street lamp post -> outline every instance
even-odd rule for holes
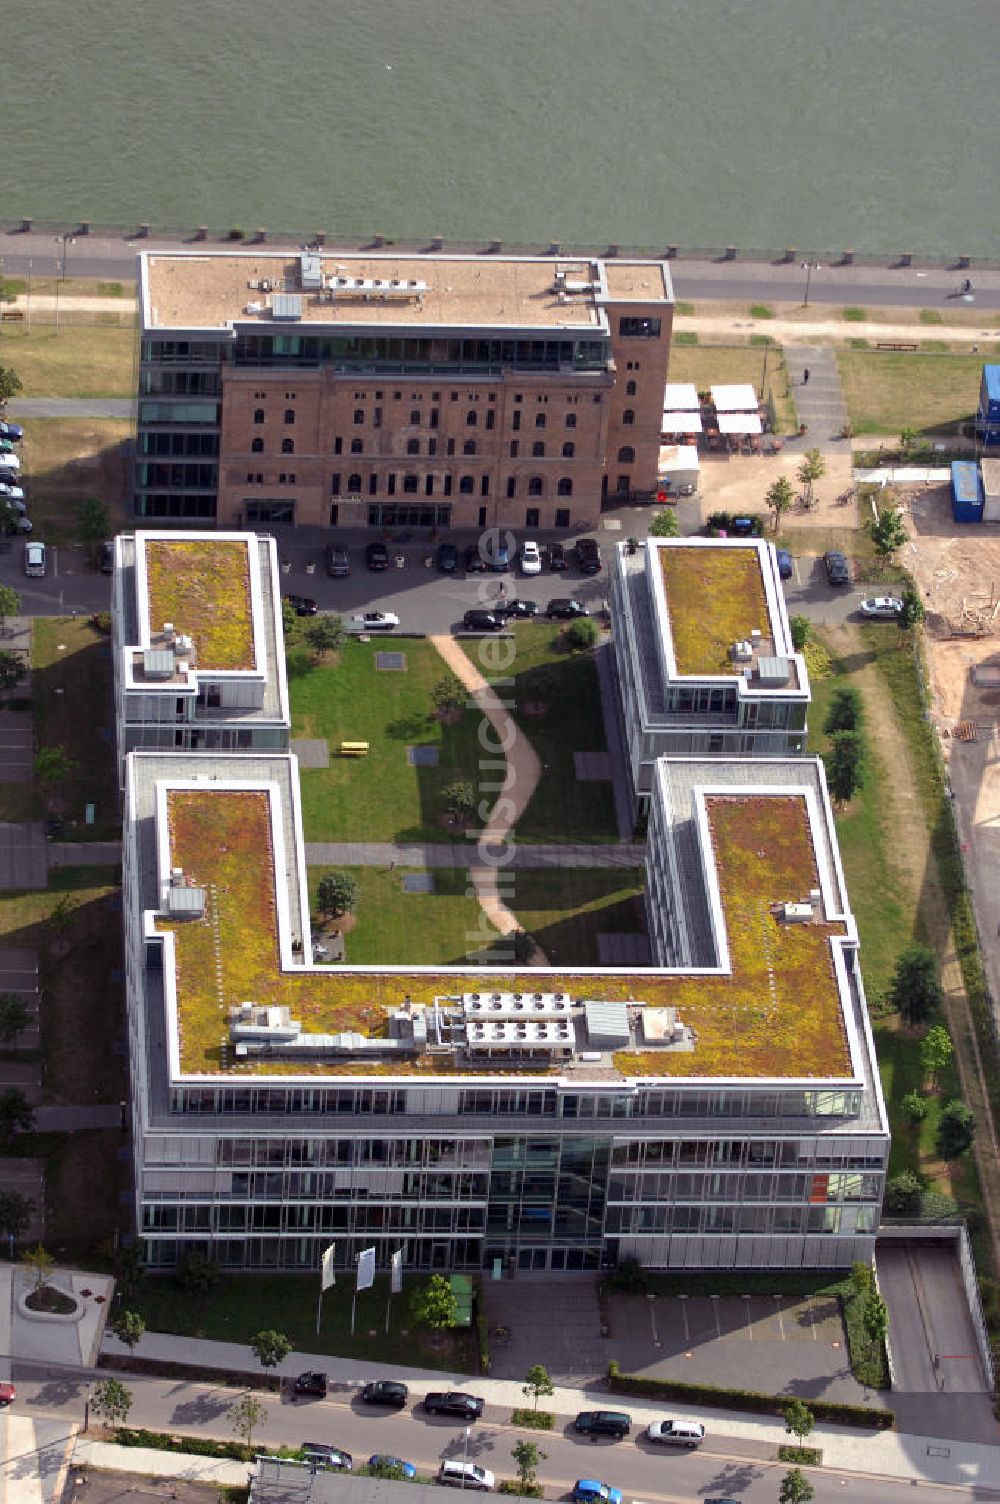
[[[466,1472],[468,1464],[468,1453],[469,1441],[471,1433],[471,1426],[467,1425],[464,1429],[464,1460],[463,1473],[461,1483],[461,1488],[464,1492],[466,1477]]]
[[[85,1433],[88,1431],[89,1425],[90,1404],[92,1387],[92,1380],[87,1380],[85,1387],[85,1400],[83,1429]]]
[[[804,302],[804,306],[808,306],[809,302],[809,297],[811,277],[812,273],[821,269],[819,262],[803,261],[801,264],[801,268],[806,274]]]

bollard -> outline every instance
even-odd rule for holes
[[[436,252],[439,252],[443,250],[443,237],[439,235],[432,236],[431,249]]]
[[[968,269],[971,265],[971,256],[963,254],[958,256],[956,262],[956,269]]]
[[[267,230],[263,227],[259,227],[255,230],[254,237],[254,243],[261,244],[266,243],[267,239]]]
[[[561,246],[559,242],[554,241],[549,243],[548,254],[551,255],[559,255],[561,252]]]
[[[193,238],[198,241],[203,241],[207,240],[209,232],[208,227],[203,225],[197,227]]]
[[[618,256],[620,252],[620,246],[616,243],[611,243],[608,247],[606,253],[607,258],[614,258]]]
[[[318,248],[326,247],[327,237],[327,233],[322,231],[314,234],[312,238],[312,244]]]
[[[793,247],[786,247],[783,254],[782,261],[785,263],[794,263],[797,259],[797,249]]]
[[[854,265],[855,253],[853,249],[845,249],[842,253],[841,260],[841,265]]]
[[[86,236],[90,234],[91,226],[91,222],[86,220],[82,220],[76,232],[79,236]]]
[[[151,224],[147,222],[143,222],[138,225],[136,233],[136,238],[148,238],[151,231]]]
[[[665,257],[668,259],[676,259],[678,253],[678,249],[677,245],[667,245],[665,252]]]
[[[912,252],[908,251],[905,251],[899,254],[898,263],[899,267],[908,267],[912,265]]]
[[[32,229],[33,221],[31,218],[22,218],[21,225],[21,233],[30,233]]]
[[[384,235],[380,233],[377,233],[372,236],[372,246],[377,249],[385,246],[385,239]]]
[[[737,248],[733,246],[729,246],[725,250],[723,259],[728,261],[737,259]]]
[[[488,250],[490,254],[498,254],[502,252],[503,248],[503,241],[495,239],[489,243]]]

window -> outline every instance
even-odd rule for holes
[[[463,454],[467,456],[475,456],[476,452],[476,442],[470,439],[464,442],[463,447]]]
[[[571,441],[567,441],[563,443],[562,450],[562,457],[567,458],[573,458],[575,455],[575,443]]]
[[[430,438],[428,442],[428,455],[432,457],[436,455],[437,451],[437,440],[434,438]]]
[[[478,416],[475,409],[468,409],[466,416],[466,427],[476,426],[478,420]]]
[[[403,485],[404,494],[413,494],[418,491],[419,481],[419,477],[413,473],[404,474]]]
[[[421,420],[421,415],[419,409],[411,409],[409,420],[411,424],[419,424]]]
[[[452,438],[447,438],[446,451],[448,456],[453,456],[455,452],[455,440]]]
[[[254,480],[253,472],[248,472],[246,478],[246,484],[253,484]]]
[[[545,444],[541,441],[535,441],[532,445],[532,457],[544,457],[545,453]]]
[[[563,508],[557,508],[555,514],[554,524],[556,528],[568,528],[570,525],[570,513],[569,509]]]
[[[376,473],[373,471],[369,477],[369,495],[373,496],[377,494],[378,482]]]
[[[360,491],[362,487],[362,476],[358,473],[351,473],[348,478],[348,491],[351,493],[356,493]]]
[[[484,497],[489,495],[490,485],[490,481],[488,473],[481,476],[480,493]]]
[[[510,443],[510,458],[517,458],[519,453],[519,440],[512,440]]]
[[[341,436],[336,436],[334,439],[333,451],[335,455],[340,455],[342,451],[343,440]]]
[[[514,410],[512,422],[512,430],[516,432],[521,428],[521,412],[518,410]]]
[[[637,384],[635,380],[629,380],[626,385],[626,396],[636,396]]]
[[[506,494],[508,499],[512,499],[515,495],[516,481],[514,477],[509,477],[507,481],[507,487]]]
[[[379,429],[382,425],[382,407],[376,406],[373,410],[372,421],[374,427]]]
[[[340,494],[341,482],[341,476],[339,472],[333,472],[331,479],[331,494],[335,496]]]
[[[262,453],[264,449],[264,443],[262,438],[257,437],[252,440],[251,449],[253,453]]]
[[[354,409],[353,422],[356,427],[364,423],[364,409]]]
[[[294,441],[289,438],[283,438],[281,445],[281,454],[294,454]]]
[[[567,413],[565,419],[565,427],[568,429],[575,429],[577,425],[577,415],[574,413]]]
[[[439,409],[435,407],[430,410],[430,421],[429,425],[432,429],[436,429],[439,424]]]
[[[359,454],[363,453],[363,440],[360,438],[355,438],[351,440],[350,451],[353,454]]]
[[[536,413],[535,424],[536,429],[543,429],[546,425],[546,413],[541,412]]]
[[[628,445],[619,447],[617,458],[619,463],[633,463],[635,459],[635,452],[633,447]]]
[[[658,338],[661,331],[661,320],[657,318],[629,317],[621,317],[619,321],[619,336],[626,338]]]
[[[560,497],[569,496],[573,495],[573,480],[569,477],[561,477],[558,482],[557,493]]]
[[[257,426],[263,424],[265,420],[265,413],[263,408],[256,408],[254,414],[254,422]]]
[[[544,493],[543,477],[538,476],[534,476],[529,479],[528,486],[528,495],[534,497],[541,497]]]
[[[285,425],[293,425],[295,422],[295,410],[290,408],[285,410],[284,415],[284,421]]]
[[[485,421],[485,426],[487,430],[493,430],[495,427],[495,410],[491,408],[487,411]]]
[[[459,486],[460,494],[472,494],[474,491],[474,476],[466,474],[460,477]]]
[[[414,438],[407,439],[406,450],[407,455],[419,455],[420,451],[420,443],[418,439]]]
[[[630,409],[626,409],[623,413],[622,419],[623,425],[628,426],[634,425],[635,417],[634,410]]]
[[[525,526],[529,529],[535,529],[539,527],[540,523],[540,510],[534,506],[526,510],[525,517]]]

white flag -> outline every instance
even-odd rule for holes
[[[403,1249],[401,1248],[391,1256],[391,1293],[401,1293],[402,1289],[402,1277]]]
[[[323,1253],[321,1269],[321,1290],[323,1291],[335,1285],[334,1259],[335,1253],[335,1244],[330,1244]]]
[[[376,1251],[373,1247],[360,1252],[358,1259],[357,1270],[356,1290],[360,1291],[369,1288],[374,1284]]]

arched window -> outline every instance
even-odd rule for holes
[[[289,408],[284,411],[284,421],[285,425],[293,425],[295,422],[295,410]]]
[[[353,422],[356,426],[364,424],[364,409],[355,409],[353,416]]]
[[[569,477],[561,477],[558,482],[557,493],[560,497],[573,495],[573,480]]]
[[[634,410],[626,409],[623,413],[622,421],[624,426],[630,426],[634,424],[635,418]]]
[[[563,443],[562,450],[562,457],[567,458],[573,458],[575,455],[575,443],[571,441],[567,441]]]
[[[528,495],[532,497],[538,497],[543,495],[544,486],[542,477],[538,476],[529,477],[528,488]]]
[[[618,451],[618,463],[633,463],[635,459],[635,452],[633,446],[621,446]]]
[[[468,409],[466,416],[466,426],[471,427],[476,426],[478,420],[478,416],[475,409]]]
[[[535,425],[536,429],[543,429],[546,425],[546,414],[543,412],[537,412],[535,419]]]
[[[474,490],[474,476],[470,475],[464,475],[460,477],[459,490],[461,494],[471,494]]]
[[[251,447],[253,453],[262,453],[264,449],[264,444],[263,439],[258,437],[253,439]]]
[[[575,429],[577,425],[577,415],[572,412],[566,413],[565,422],[565,427],[568,429]]]
[[[351,473],[348,478],[348,491],[352,493],[360,492],[362,488],[362,476],[358,473]]]
[[[476,442],[470,439],[464,442],[463,449],[463,454],[469,456],[475,456],[476,452]]]
[[[626,396],[632,396],[636,395],[637,389],[637,384],[635,380],[629,380],[626,385]]]
[[[294,441],[290,438],[283,438],[281,445],[281,454],[294,454]]]
[[[409,420],[411,425],[419,424],[421,420],[421,415],[419,409],[411,409],[410,411]]]
[[[406,452],[409,455],[419,455],[420,451],[420,444],[418,439],[414,438],[407,439]]]
[[[359,454],[363,453],[363,440],[359,437],[351,440],[350,451],[353,454]]]
[[[535,441],[532,445],[532,457],[544,457],[545,453],[545,444],[541,441]]]
[[[257,426],[263,424],[265,420],[265,411],[261,407],[254,410],[254,422]]]

